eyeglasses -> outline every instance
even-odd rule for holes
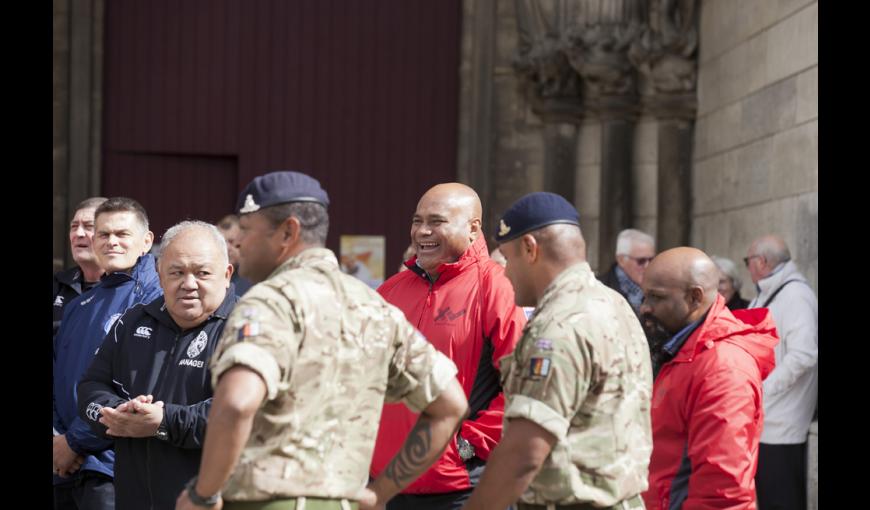
[[[627,255],[623,255],[626,257],[636,262],[639,266],[644,267],[648,265],[653,259],[655,257],[634,257]]]
[[[750,255],[752,256],[744,257],[743,259],[744,263],[747,268],[749,267],[749,262],[754,258],[761,257],[761,255]]]

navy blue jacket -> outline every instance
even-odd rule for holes
[[[98,436],[105,438],[106,427],[99,422],[99,409],[104,406],[114,407],[140,395],[153,395],[155,401],[164,401],[164,424],[168,433],[168,439],[146,438],[114,438],[116,507],[125,509],[148,508],[172,508],[185,483],[198,472],[207,418],[213,394],[208,366],[230,312],[238,299],[232,284],[221,306],[205,321],[197,327],[182,331],[167,312],[163,296],[146,305],[136,305],[117,320],[78,386],[79,415]]]
[[[75,266],[55,273],[53,277],[53,337],[57,332],[61,322],[65,306],[79,295],[83,293],[84,278],[82,272],[78,266]]]
[[[54,340],[53,391],[53,424],[56,431],[65,435],[71,449],[86,458],[79,472],[90,470],[113,476],[114,453],[112,449],[112,441],[96,436],[87,424],[79,418],[76,394],[76,386],[114,322],[129,308],[136,304],[149,302],[162,295],[153,256],[146,255],[139,258],[131,273],[118,272],[103,276],[99,285],[69,302],[65,308],[61,325]],[[70,481],[54,475],[54,484]]]

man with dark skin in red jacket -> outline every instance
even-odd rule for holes
[[[654,384],[651,408],[653,447],[649,469],[649,487],[643,496],[647,510],[732,508],[750,510],[756,509],[755,475],[763,420],[762,381],[774,367],[773,347],[778,341],[771,313],[766,309],[728,311],[723,297],[718,294],[718,268],[704,252],[694,248],[680,247],[663,252],[654,258],[647,270],[642,283],[644,300],[640,308],[642,323],[648,334],[662,335],[668,339],[652,356],[657,373]]]
[[[513,289],[501,266],[490,259],[481,225],[482,207],[477,192],[459,182],[435,185],[422,196],[412,217],[410,236],[416,255],[404,264],[410,270],[397,273],[377,290],[388,302],[398,307],[435,347],[454,361],[459,371],[457,377],[469,400],[469,417],[462,422],[454,440],[432,467],[402,493],[388,503],[388,510],[458,509],[468,497],[483,471],[486,460],[500,438],[504,413],[504,398],[499,381],[497,360],[513,351],[525,324],[523,310],[515,305]],[[416,418],[401,404],[389,404],[384,407],[370,473],[374,478],[382,471],[409,432]]]

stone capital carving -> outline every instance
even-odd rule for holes
[[[606,5],[606,0],[602,2],[587,1],[583,17],[579,17],[573,25],[565,31],[565,52],[571,65],[581,77],[586,105],[604,117],[613,116],[625,116],[632,117],[637,114],[637,97],[636,70],[628,55],[629,50],[643,31],[643,2],[623,0],[619,8],[612,11],[612,17],[607,19],[591,16],[591,12],[611,12],[603,9]],[[597,10],[589,8],[597,4]]]
[[[546,5],[536,0],[515,0],[519,41],[519,47],[513,62],[514,69],[521,76],[528,91],[533,111],[547,122],[577,122],[582,115],[581,90],[580,80],[562,50],[561,32],[567,3],[561,0]]]
[[[514,69],[525,79],[534,112],[548,122],[577,122],[582,115],[582,105],[580,97],[580,79],[561,50],[559,41],[548,37],[529,47],[526,52],[518,55],[514,60]]]
[[[698,18],[697,0],[652,0],[650,23],[632,45],[628,54],[631,62],[651,81],[656,97],[647,102],[657,116],[687,118],[693,117],[696,107],[695,93],[697,77],[696,53],[698,42],[697,22]]]

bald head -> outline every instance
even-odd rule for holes
[[[442,264],[456,262],[469,248],[479,236],[481,232],[481,217],[482,209],[479,197],[473,189],[461,183],[444,183],[432,187],[420,198],[412,220],[411,239],[417,253],[417,262],[433,279],[437,279]]]
[[[452,182],[439,184],[429,189],[421,198],[417,205],[425,201],[436,202],[442,202],[458,209],[469,216],[480,218],[482,214],[482,206],[478,194],[470,187],[461,183]]]
[[[689,247],[680,247],[663,252],[654,258],[647,270],[648,277],[657,279],[661,282],[666,282],[672,285],[687,288],[693,286],[701,287],[705,293],[715,297],[718,287],[718,269],[714,262],[703,251]]]
[[[679,247],[662,252],[653,259],[646,271],[642,286],[645,297],[640,311],[645,322],[654,319],[672,334],[702,317],[717,299],[719,271],[716,265],[703,251],[689,247]]]

